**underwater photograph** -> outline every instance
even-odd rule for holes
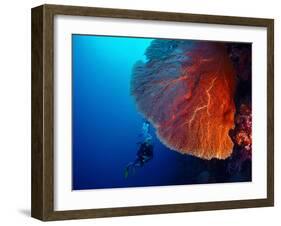
[[[72,34],[72,190],[139,187],[244,182],[252,181],[252,43],[170,39]]]

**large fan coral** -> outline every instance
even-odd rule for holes
[[[182,153],[189,154],[205,159],[211,159],[213,158],[224,159],[231,155],[233,148],[233,143],[229,135],[229,131],[234,128],[234,118],[235,110],[234,97],[236,82],[235,74],[232,62],[224,45],[220,43],[213,42],[170,40],[159,40],[154,40],[146,52],[147,62],[137,62],[134,68],[131,84],[131,90],[140,111],[156,128],[158,137],[165,145],[174,150]]]

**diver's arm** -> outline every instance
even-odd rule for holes
[[[146,162],[152,159],[153,157],[153,153],[152,151],[149,155],[145,155],[142,157],[145,162]]]
[[[145,156],[144,155],[143,160],[145,160],[145,162],[146,162],[154,157],[150,156]]]

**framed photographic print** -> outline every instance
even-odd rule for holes
[[[274,25],[273,19],[250,18],[99,8],[51,5],[43,5],[32,9],[32,216],[45,221],[54,220],[120,216],[225,209],[273,206],[274,200]]]

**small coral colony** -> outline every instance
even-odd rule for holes
[[[154,39],[145,52],[147,60],[135,62],[131,80],[131,92],[138,110],[143,116],[155,129],[158,139],[168,148],[180,153],[193,156],[209,162],[223,162],[225,171],[238,173],[245,168],[251,173],[252,141],[252,118],[251,95],[252,80],[251,61],[251,43],[233,43],[201,41]]]

